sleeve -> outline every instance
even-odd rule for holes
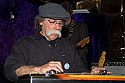
[[[28,51],[27,52],[28,48],[27,49],[28,45],[27,47],[26,44],[25,45],[23,40],[18,40],[20,41],[16,41],[18,42],[13,46],[10,54],[6,59],[4,66],[4,72],[7,79],[12,81],[16,81],[18,78],[18,77],[15,72],[16,69],[24,65],[25,65],[27,57],[26,55]]]

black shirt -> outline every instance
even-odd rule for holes
[[[7,58],[4,67],[5,71],[5,75],[9,80],[16,81],[18,78],[15,72],[16,69],[22,66],[27,65],[40,66],[45,64],[49,62],[50,61],[60,61],[64,70],[65,73],[77,73],[85,71],[84,66],[81,61],[74,48],[72,48],[68,40],[64,38],[60,38],[56,39],[53,48],[51,44],[42,36],[40,34],[37,30],[36,33],[33,35],[25,37],[23,37],[16,42],[16,43],[12,48],[12,50],[10,54]],[[67,63],[68,65],[69,68],[67,68]]]

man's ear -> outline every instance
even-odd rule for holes
[[[44,23],[42,22],[38,23],[41,25]]]

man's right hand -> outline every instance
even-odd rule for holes
[[[20,76],[28,74],[44,74],[49,71],[54,70],[58,72],[63,72],[63,68],[62,67],[61,62],[57,61],[51,61],[46,64],[41,66],[35,66],[37,67],[33,66],[23,66],[17,69],[16,72],[17,76]]]
[[[44,74],[48,71],[54,70],[58,72],[63,72],[63,68],[62,67],[61,62],[57,61],[51,61],[46,64],[38,67],[37,66],[38,70],[39,75],[40,74]]]

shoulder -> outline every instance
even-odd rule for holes
[[[15,44],[17,45],[18,44],[30,43],[31,41],[35,40],[34,36],[32,35],[28,35],[30,36],[23,36],[17,40]]]

